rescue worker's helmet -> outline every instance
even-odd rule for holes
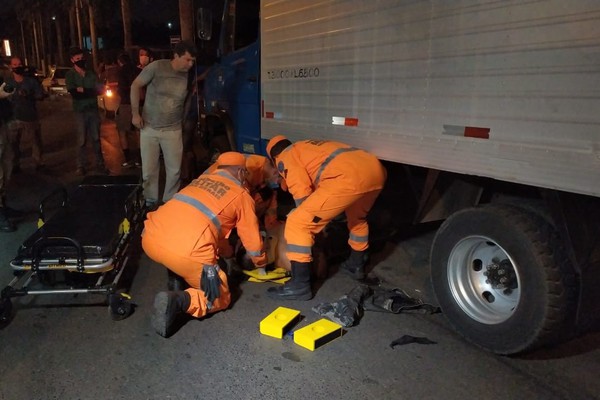
[[[217,160],[217,164],[224,167],[231,166],[243,167],[244,169],[246,166],[246,159],[244,155],[238,152],[231,151],[220,154]]]
[[[292,144],[285,136],[281,135],[277,135],[270,140],[267,145],[266,151],[270,159],[274,162],[276,156],[280,154],[283,150]]]

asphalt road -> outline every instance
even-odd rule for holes
[[[156,335],[149,324],[154,294],[166,287],[166,270],[141,254],[131,271],[136,271],[130,291],[137,306],[130,318],[116,322],[110,318],[102,296],[30,296],[14,300],[15,314],[11,323],[0,332],[0,399],[202,399],[206,398],[249,399],[600,399],[600,381],[596,377],[600,364],[600,334],[592,333],[558,346],[519,357],[498,357],[468,344],[449,327],[442,315],[365,313],[357,326],[347,329],[343,336],[313,351],[298,347],[288,335],[282,340],[260,335],[259,322],[279,305],[299,309],[303,318],[298,328],[320,319],[310,308],[316,304],[335,300],[353,288],[355,283],[331,265],[328,278],[322,282],[314,299],[307,302],[276,302],[264,296],[269,284],[245,282],[240,283],[239,297],[230,309],[201,320],[189,320],[169,340]],[[48,168],[43,174],[31,171],[26,157],[23,171],[10,184],[9,204],[29,212],[14,233],[0,235],[0,283],[3,287],[11,280],[12,271],[8,263],[15,256],[17,248],[36,228],[35,210],[41,198],[58,186],[73,188],[81,179],[73,175],[75,151],[68,98],[42,102],[44,138]],[[426,301],[434,302],[428,279],[428,248],[434,233],[432,229],[418,229],[392,238],[373,258],[374,267],[370,275],[389,287],[398,287]],[[119,169],[121,158],[113,122],[107,119],[103,125],[103,146],[111,174],[136,173]],[[391,347],[390,343],[404,335],[426,337],[436,344],[413,344]]]

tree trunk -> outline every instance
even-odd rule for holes
[[[184,40],[193,41],[194,37],[194,17],[193,0],[179,0],[180,28],[181,26],[181,39]]]
[[[70,7],[69,12],[69,25],[70,43],[70,47],[77,47],[78,45],[77,32],[76,9],[76,4],[74,4]]]
[[[130,0],[121,0],[121,7],[124,35],[124,49],[127,50],[131,49],[132,45],[132,36],[131,19],[131,15]]]
[[[55,20],[55,24],[57,41],[58,53],[58,57],[56,61],[56,65],[65,65],[64,53],[63,44],[63,40],[61,26],[60,21],[58,16]]]
[[[98,58],[97,39],[97,35],[95,23],[94,12],[94,8],[91,2],[88,3],[89,18],[90,30],[93,65],[95,71],[98,66]]]
[[[34,51],[33,49],[34,55],[33,59],[34,61],[36,66],[40,65],[40,56],[38,40],[38,32],[39,28],[37,23],[35,19],[35,15],[32,15],[32,33],[34,41],[33,40],[34,46]]]
[[[81,5],[80,0],[74,0],[75,2],[75,11],[77,28],[78,38],[77,47],[81,47],[81,48],[85,47],[83,44],[83,40],[81,24],[81,11],[80,9]]]

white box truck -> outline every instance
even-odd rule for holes
[[[437,299],[450,324],[469,341],[498,354],[515,354],[558,342],[590,326],[599,309],[595,291],[600,281],[600,1],[508,1],[290,0],[261,0],[260,5],[260,36],[252,51],[229,46],[206,80],[217,78],[227,101],[207,97],[207,113],[224,120],[232,147],[245,152],[261,152],[269,138],[282,133],[292,140],[315,139],[340,141],[370,151],[386,162],[400,166],[408,183],[398,190],[417,199],[413,222],[442,220],[431,249],[431,278]],[[260,137],[248,140],[250,125],[239,122],[246,98],[232,92],[242,87],[255,89]],[[233,42],[237,2],[225,1],[223,24],[231,29],[222,40]],[[251,55],[260,56],[260,74],[251,75]],[[226,83],[237,72],[246,77],[243,85]],[[395,185],[394,176],[389,177],[387,185]]]

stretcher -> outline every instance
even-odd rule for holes
[[[15,278],[1,291],[0,304],[0,326],[10,322],[13,309],[11,298],[32,295],[67,294],[102,294],[107,296],[109,313],[114,320],[124,319],[134,311],[130,296],[118,286],[132,253],[132,241],[139,239],[145,213],[145,201],[137,178],[132,176],[91,176],[85,178],[69,196],[64,188],[53,192],[40,202],[38,228],[19,248],[16,256],[10,263]],[[51,216],[47,216],[49,209],[54,211]]]

